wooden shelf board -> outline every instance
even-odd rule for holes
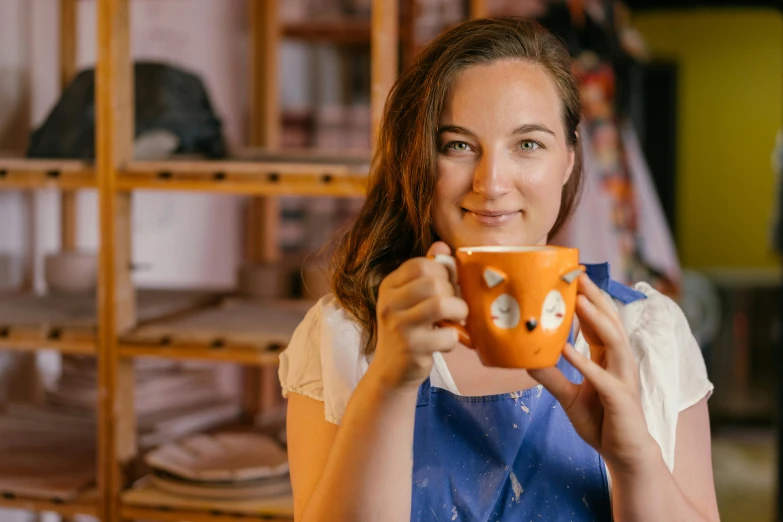
[[[63,353],[82,355],[95,355],[97,339],[96,299],[94,295],[0,295],[0,350],[32,351],[44,348],[56,350]],[[142,289],[137,292],[138,313],[140,321],[150,321],[163,317],[173,316],[218,302],[221,295],[214,292]]]
[[[142,324],[121,336],[120,353],[123,357],[136,357],[147,356],[184,359],[196,359],[240,363],[248,365],[270,366],[277,365],[279,351],[287,345],[294,330],[313,303],[305,300],[257,300],[229,297],[217,305]]]
[[[299,158],[280,156],[252,161],[188,161],[180,160],[149,162],[132,162],[118,176],[118,186],[120,190],[157,190],[202,191],[259,195],[298,195],[359,197],[365,195],[369,162],[347,155],[341,163],[337,155],[329,158],[307,157]]]
[[[178,522],[184,520],[195,522],[227,522],[245,519],[285,522],[293,522],[293,501],[291,497],[272,499],[232,501],[220,501],[172,495],[159,490],[143,479],[132,488],[122,493],[121,518],[128,520],[151,520],[165,522]]]
[[[272,351],[261,352],[257,348],[227,345],[217,348],[211,345],[199,345],[191,344],[187,345],[142,343],[130,343],[126,342],[119,345],[120,356],[125,358],[144,357],[153,357],[188,360],[201,360],[217,362],[234,363],[250,366],[274,366],[278,364],[278,351]]]
[[[284,37],[307,41],[336,43],[341,44],[360,44],[369,45],[371,38],[371,21],[367,18],[335,18],[329,19],[294,22],[283,24],[282,33]]]
[[[5,189],[67,188],[65,189],[94,188],[98,185],[94,166],[88,162],[77,160],[60,160],[34,159],[0,156],[0,190]]]
[[[14,495],[0,493],[0,508],[11,509],[16,509],[35,512],[54,512],[63,516],[86,515],[97,517],[98,513],[99,495],[97,489],[90,489],[76,499],[68,502],[38,499],[26,497],[18,497]]]
[[[81,355],[93,355],[97,353],[96,345],[97,341],[95,332],[77,328],[73,329],[65,328],[36,328],[14,327],[0,327],[0,350],[25,351],[34,351],[42,349],[52,349],[64,354]]]

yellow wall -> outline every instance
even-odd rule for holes
[[[728,9],[712,10],[660,11],[636,14],[634,24],[643,34],[655,56],[676,59],[679,66],[678,158],[677,213],[679,253],[684,266],[692,268],[762,268],[776,265],[777,260],[770,252],[767,239],[774,192],[774,176],[770,160],[776,134],[783,123],[783,16],[775,10]]]

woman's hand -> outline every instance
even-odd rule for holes
[[[529,371],[530,375],[545,387],[561,404],[579,435],[602,455],[611,469],[631,471],[638,469],[657,455],[660,459],[660,451],[649,433],[641,405],[639,372],[621,321],[612,303],[586,275],[582,274],[579,280],[576,310],[582,333],[590,348],[592,360],[576,352],[569,343],[562,354],[585,377],[581,384],[573,384],[556,367]]]
[[[456,297],[446,268],[432,259],[422,257],[408,260],[383,280],[379,289],[377,307],[378,339],[374,358],[370,368],[381,378],[386,386],[396,389],[416,389],[429,375],[433,362],[433,353],[437,351],[451,351],[458,343],[458,335],[454,328],[436,328],[435,323],[444,320],[459,322],[465,319],[468,313],[467,303]],[[429,250],[428,256],[438,254],[451,254],[450,248],[444,243],[436,241]]]

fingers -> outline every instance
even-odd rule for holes
[[[459,322],[465,320],[468,314],[468,307],[465,301],[456,297],[431,297],[400,313],[400,320],[408,324],[434,324],[441,321]]]
[[[454,297],[455,293],[454,288],[448,280],[434,277],[424,277],[413,280],[401,287],[389,289],[379,312],[383,314],[393,311],[409,309],[418,303],[432,297]]]
[[[576,311],[583,335],[590,345],[593,361],[604,367],[624,380],[634,377],[636,370],[635,362],[628,346],[627,336],[618,314],[611,302],[600,290],[597,286],[588,280],[587,282],[580,281],[580,293],[577,297]]]
[[[579,385],[575,384],[566,378],[559,368],[554,367],[535,370],[529,370],[528,373],[554,396],[563,407],[566,412],[574,402],[579,392]]]
[[[398,268],[387,276],[381,284],[382,288],[398,288],[407,284],[416,279],[428,277],[439,278],[449,282],[449,274],[447,268],[434,260],[421,257],[411,259],[405,262]]]
[[[451,255],[451,250],[445,242],[441,241],[436,241],[438,242],[433,243],[427,253],[427,256],[444,255]]]
[[[578,288],[578,293],[584,296],[590,301],[619,327],[623,327],[618,314],[612,302],[592,280],[585,274],[581,274],[579,279]]]
[[[446,327],[430,330],[420,330],[421,341],[421,346],[425,347],[428,352],[447,352],[453,350],[457,345],[459,341],[458,331],[454,328]]]
[[[564,358],[570,363],[590,382],[598,393],[603,396],[611,395],[616,387],[617,379],[607,371],[590,359],[580,354],[568,343],[563,352]]]

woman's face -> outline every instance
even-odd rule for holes
[[[562,106],[555,85],[548,72],[539,66],[516,59],[469,67],[458,74],[447,96],[439,124],[437,175],[433,215],[435,230],[440,238],[454,248],[483,245],[544,245],[559,213],[563,185],[567,182],[574,164],[574,150],[567,144],[562,117]]]

